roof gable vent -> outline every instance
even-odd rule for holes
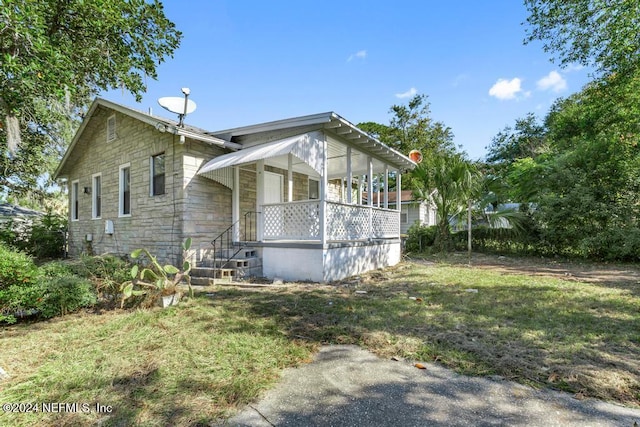
[[[117,138],[116,129],[116,118],[115,114],[110,116],[107,120],[107,142],[111,142],[115,140]]]

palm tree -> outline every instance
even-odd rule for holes
[[[477,190],[480,177],[480,173],[475,164],[471,163],[463,154],[446,151],[436,151],[427,156],[422,163],[417,166],[412,173],[414,188],[414,197],[420,200],[431,200],[437,208],[437,232],[434,244],[436,250],[443,251],[452,250],[452,244],[449,220],[453,216],[460,213],[466,208],[469,201]]]

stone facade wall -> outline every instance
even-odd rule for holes
[[[232,190],[223,185],[201,176],[197,175],[197,171],[209,160],[225,153],[221,147],[214,147],[193,141],[180,146],[183,163],[183,173],[182,180],[183,190],[182,207],[183,228],[184,238],[192,237],[193,256],[200,250],[199,256],[204,251],[211,249],[211,241],[227,229],[232,223]]]
[[[257,234],[256,222],[257,216],[256,202],[257,198],[256,189],[256,167],[255,164],[245,165],[240,166],[240,198],[239,196],[240,204],[240,240],[252,240],[256,238]],[[246,212],[255,212],[251,214],[245,218]]]
[[[100,106],[90,119],[69,160],[74,162],[69,168],[68,183],[79,180],[79,219],[69,221],[69,247],[71,255],[86,253],[127,255],[134,249],[142,247],[146,248],[163,262],[177,263],[182,261],[181,243],[187,237],[194,238],[194,249],[202,242],[211,240],[222,226],[231,222],[231,190],[195,174],[202,163],[224,152],[220,147],[211,147],[189,140],[181,146],[176,135],[158,132],[153,126],[119,113],[115,113],[117,138],[111,142],[106,141],[106,120],[115,112]],[[129,163],[131,178],[131,215],[119,216],[119,199],[120,167]],[[165,194],[151,196],[151,156],[165,152]],[[92,195],[83,193],[84,187],[92,188],[92,175],[101,173],[102,201],[102,210],[100,218],[92,219]],[[105,223],[109,219],[113,224],[113,234],[105,233]],[[71,208],[71,191],[69,191],[69,208]]]

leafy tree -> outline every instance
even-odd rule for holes
[[[517,119],[513,128],[507,126],[492,139],[491,145],[487,147],[488,151],[486,159],[490,164],[507,166],[519,159],[530,157],[535,158],[547,150],[544,126],[538,122],[537,118],[533,113],[529,113],[523,118]]]
[[[389,111],[392,115],[389,125],[385,125],[373,122],[359,123],[358,127],[384,143],[406,155],[413,149],[419,150],[425,158],[434,152],[441,151],[452,153],[456,151],[453,142],[453,134],[450,128],[440,122],[434,122],[430,116],[430,110],[426,95],[416,95],[405,105],[393,105]],[[412,189],[413,174],[403,175],[402,185],[403,189]],[[395,177],[390,177],[390,188],[395,188]]]
[[[600,0],[525,0],[525,4],[530,14],[527,20],[529,26],[525,43],[542,40],[546,52],[555,52],[561,64],[565,66],[573,63],[595,66],[604,75],[615,71],[619,72],[634,71],[640,63],[640,39],[637,32],[640,27],[640,1],[635,0],[604,1]]]
[[[49,166],[57,160],[56,154],[61,152],[89,99],[99,91],[119,87],[125,88],[139,99],[145,88],[145,78],[157,78],[156,67],[179,46],[181,34],[164,15],[162,3],[157,0],[114,0],[110,1],[54,0],[0,0],[0,183],[5,191],[31,186],[43,169],[43,161],[50,159],[45,165]]]
[[[539,122],[537,117],[533,113],[529,113],[523,118],[517,119],[514,127],[507,126],[494,137],[491,145],[487,147],[488,151],[486,158],[487,163],[484,168],[486,193],[494,196],[493,204],[495,209],[499,203],[514,201],[526,203],[531,202],[530,195],[521,185],[520,175],[524,172],[522,168],[548,151],[548,146],[545,126]]]
[[[541,198],[542,216],[550,240],[562,247],[577,247],[582,254],[603,258],[611,258],[613,248],[610,239],[616,230],[631,238],[639,234],[640,204],[640,134],[640,72],[636,72],[633,78],[624,78],[622,82],[615,76],[588,86],[582,92],[556,104],[547,118],[548,134],[556,155],[544,164],[547,170],[545,192]],[[624,253],[621,248],[632,249],[631,242],[618,242],[617,253],[613,258],[640,259],[640,253],[631,251]]]
[[[421,200],[432,200],[437,208],[437,232],[434,245],[437,250],[450,250],[452,246],[450,227],[449,221],[451,217],[460,213],[467,207],[468,201],[474,197],[478,187],[480,175],[476,165],[470,162],[463,154],[444,151],[436,151],[429,155],[413,171],[414,196]]]
[[[455,147],[453,143],[453,134],[450,128],[439,122],[434,122],[430,116],[431,112],[427,100],[427,96],[418,94],[413,97],[406,105],[393,105],[389,111],[392,115],[389,125],[385,125],[372,122],[368,122],[357,124],[361,129],[388,145],[405,154],[414,149],[418,149],[425,155],[433,151],[440,150],[454,151]]]

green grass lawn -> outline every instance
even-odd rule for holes
[[[330,286],[304,284],[274,288],[216,288],[208,295],[203,293],[173,309],[128,312],[81,313],[42,323],[14,325],[0,329],[0,364],[12,377],[0,383],[0,402],[36,402],[89,403],[91,411],[53,414],[1,414],[1,425],[75,425],[101,421],[106,425],[198,425],[226,416],[239,406],[251,402],[278,380],[281,369],[311,360],[313,351],[322,343],[356,343],[384,357],[396,356],[425,361],[436,361],[466,374],[497,375],[538,387],[549,387],[635,406],[640,405],[640,284],[614,281],[593,283],[468,267],[448,262],[431,263],[409,263]],[[94,411],[95,404],[112,406],[112,413]]]

